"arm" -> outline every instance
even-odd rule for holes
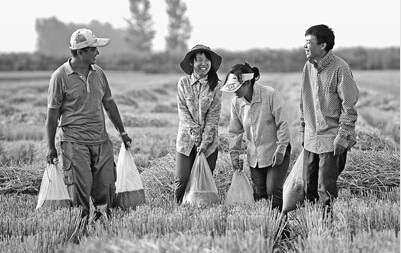
[[[237,169],[237,165],[239,161],[239,157],[241,150],[242,145],[242,141],[244,130],[243,125],[238,115],[239,114],[239,110],[236,106],[235,102],[236,98],[233,98],[231,105],[231,110],[230,121],[228,130],[229,134],[229,151],[231,159],[234,169]]]
[[[116,104],[113,99],[109,99],[111,100],[105,100],[103,101],[103,105],[108,116],[111,121],[117,130],[120,134],[126,148],[126,149],[130,147],[132,140],[125,131],[124,128],[120,115],[118,108]]]
[[[206,150],[206,149],[210,143],[214,140],[218,127],[220,116],[221,109],[222,97],[221,85],[218,85],[215,89],[216,89],[216,91],[214,95],[213,100],[206,114],[205,125],[205,126],[203,130],[202,139],[201,150],[203,146],[204,150]]]
[[[177,102],[179,117],[181,124],[185,127],[193,128],[195,129],[199,129],[200,127],[193,119],[191,114],[187,106],[185,98],[185,94],[183,84],[184,86],[182,79],[180,79],[177,86]]]
[[[303,90],[305,79],[305,77],[307,69],[306,64],[305,65],[303,70],[301,88],[300,90],[299,107],[300,127],[301,138],[301,142],[302,148],[304,145],[304,140],[305,124],[304,117],[303,98]]]
[[[285,102],[283,98],[276,89],[273,94],[272,101],[272,114],[275,119],[275,123],[277,127],[277,147],[273,157],[273,166],[281,164],[283,160],[287,147],[290,141],[290,135],[288,119],[287,113],[285,105]]]
[[[275,123],[277,127],[277,151],[282,154],[285,154],[286,149],[290,141],[290,135],[288,119],[287,111],[285,106],[285,102],[283,98],[279,93],[278,91],[275,91],[273,95],[272,105],[273,111],[272,109],[272,113],[275,119]]]
[[[47,138],[47,143],[48,149],[46,158],[48,163],[53,163],[53,159],[57,159],[58,155],[57,156],[57,151],[55,145],[55,137],[57,129],[57,125],[59,116],[59,108],[48,108],[47,112],[47,116],[45,124],[45,130]]]
[[[105,82],[105,93],[103,97],[102,102],[104,108],[109,118],[113,124],[117,131],[118,131],[126,149],[130,148],[132,140],[125,131],[119,111],[117,106],[114,100],[113,101],[111,90],[106,76],[104,72],[102,70],[101,73]]]
[[[57,133],[58,120],[60,116],[60,108],[64,100],[64,95],[63,76],[57,71],[52,74],[49,84],[47,99],[47,115],[45,123],[45,132],[47,139],[47,145],[48,149],[46,158],[47,162],[53,164],[55,159],[59,158],[58,157],[55,141],[56,131]]]
[[[340,68],[338,72],[338,82],[337,91],[341,101],[341,112],[339,120],[340,127],[337,135],[334,141],[335,155],[338,153],[341,154],[341,149],[350,149],[356,142],[355,128],[355,124],[357,119],[357,112],[355,106],[358,100],[359,96],[359,90],[355,82],[350,68],[347,65],[346,67]]]
[[[200,145],[201,136],[200,129],[201,129],[200,125],[195,122],[188,108],[187,103],[185,97],[184,83],[185,79],[181,78],[178,82],[177,89],[177,103],[179,118],[180,123],[184,128],[189,129],[189,134],[192,140],[193,141],[194,141],[196,146]]]

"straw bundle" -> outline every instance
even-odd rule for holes
[[[400,156],[397,150],[393,150],[385,149],[377,151],[365,151],[358,149],[353,149],[348,154],[346,167],[339,177],[338,184],[340,188],[346,188],[358,190],[364,190],[381,189],[400,185]],[[152,198],[168,200],[174,199],[174,176],[176,163],[174,154],[170,153],[165,156],[152,160],[150,166],[141,174],[147,198]],[[36,194],[38,193],[44,169],[40,166],[24,166],[18,167],[0,167],[0,194],[15,193]],[[220,196],[224,198],[230,186],[233,173],[230,159],[228,153],[219,153],[214,178]],[[249,169],[244,165],[244,171],[249,180]]]
[[[396,148],[396,144],[388,138],[384,136],[380,135],[380,133],[379,129],[366,126],[362,127],[360,127],[356,129],[356,134],[357,142],[355,146],[354,145],[354,149],[357,149],[365,151],[372,151],[391,150],[395,150]]]
[[[170,200],[174,199],[174,178],[176,162],[175,161],[175,156],[170,153],[163,157],[156,159],[152,160],[150,166],[144,170],[141,174],[142,180],[146,194],[146,198],[151,199],[155,199]]]
[[[387,150],[376,151],[374,152],[370,151],[370,152],[359,150],[354,150],[348,154],[347,162],[345,170],[341,173],[338,180],[338,184],[340,188],[348,188],[352,190],[384,190],[390,187],[399,187],[400,183],[400,153]]]
[[[16,193],[33,194],[38,194],[41,182],[43,176],[44,168],[40,167],[34,167],[34,168],[27,166],[18,167],[14,166],[10,167],[6,166],[2,166],[4,167],[0,167],[0,194]]]

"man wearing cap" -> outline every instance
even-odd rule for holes
[[[220,116],[222,95],[221,88],[221,83],[218,77],[217,72],[222,60],[221,56],[212,51],[209,47],[202,45],[196,45],[185,56],[180,65],[182,69],[187,75],[180,78],[177,87],[177,101],[179,116],[179,122],[176,146],[176,167],[175,180],[176,188],[175,192],[177,203],[181,203],[183,199],[185,191],[196,155],[202,153],[206,156],[210,168],[213,173],[215,167],[218,154],[218,125]]]
[[[102,68],[96,65],[96,58],[99,53],[97,47],[106,47],[110,42],[109,38],[97,38],[92,31],[85,29],[79,29],[72,34],[70,41],[70,46],[72,57],[53,73],[50,80],[48,94],[48,106],[47,117],[45,125],[48,143],[47,162],[55,163],[58,156],[55,143],[56,130],[59,134],[62,165],[64,172],[64,180],[71,198],[73,206],[83,206],[82,217],[88,217],[91,197],[95,208],[96,218],[100,217],[102,212],[109,214],[114,197],[116,176],[114,161],[113,148],[106,129],[104,109],[119,133],[127,149],[132,141],[125,131],[118,108],[113,99],[107,78]]]

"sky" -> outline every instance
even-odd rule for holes
[[[336,36],[335,47],[351,47],[356,46],[377,47],[400,46],[400,0],[334,0],[330,1],[310,0],[183,0],[187,6],[187,14],[193,28],[188,44],[190,48],[197,44],[203,44],[215,49],[238,50],[247,50],[253,48],[289,49],[298,48],[304,44],[304,32],[311,26],[318,24],[325,24],[332,28]],[[12,0],[2,4],[0,11],[0,30],[3,34],[0,38],[0,52],[31,52],[35,50],[37,37],[35,29],[35,19],[40,18],[49,18],[54,16],[59,20],[65,23],[88,23],[92,20],[97,20],[103,23],[108,22],[116,28],[125,28],[127,23],[124,19],[130,18],[129,0],[16,0]],[[166,12],[166,5],[164,0],[150,0],[151,6],[151,13],[156,33],[153,43],[153,50],[163,50],[165,46],[165,37],[167,33],[168,18]]]

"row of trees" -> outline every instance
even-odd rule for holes
[[[66,24],[58,20],[56,17],[37,19],[35,24],[35,28],[38,35],[37,48],[37,52],[45,55],[58,56],[69,56],[68,44],[71,34],[77,29],[84,27],[93,30],[98,37],[107,37],[112,38],[112,42],[107,48],[102,48],[101,53],[107,56],[119,56],[128,54],[138,56],[152,53],[152,44],[155,34],[152,18],[150,14],[150,4],[149,0],[129,0],[131,16],[126,19],[127,27],[123,29],[116,29],[109,23],[104,23],[94,20],[88,24],[82,24],[72,23]],[[165,0],[167,8],[166,10],[168,17],[168,34],[165,39],[168,51],[173,53],[186,51],[192,28],[189,19],[186,17],[187,5],[180,0]]]
[[[233,65],[246,61],[260,68],[260,70],[268,72],[293,72],[301,71],[306,60],[303,48],[288,50],[256,49],[238,52],[236,52],[216,49],[216,52],[222,56],[223,60],[220,70],[225,72]],[[128,70],[141,71],[153,73],[182,72],[179,66],[179,62],[184,58],[184,53],[172,54],[168,52],[153,53],[136,55],[130,54],[124,54],[117,57],[105,56],[98,57],[98,64],[107,70]],[[348,62],[352,69],[357,70],[363,70],[400,69],[400,47],[380,48],[369,48],[357,47],[355,48],[345,48],[335,49],[334,53]],[[14,54],[0,54],[0,71],[44,70],[54,70],[64,62],[68,58],[45,55],[41,53],[35,53],[31,54],[25,53]]]

